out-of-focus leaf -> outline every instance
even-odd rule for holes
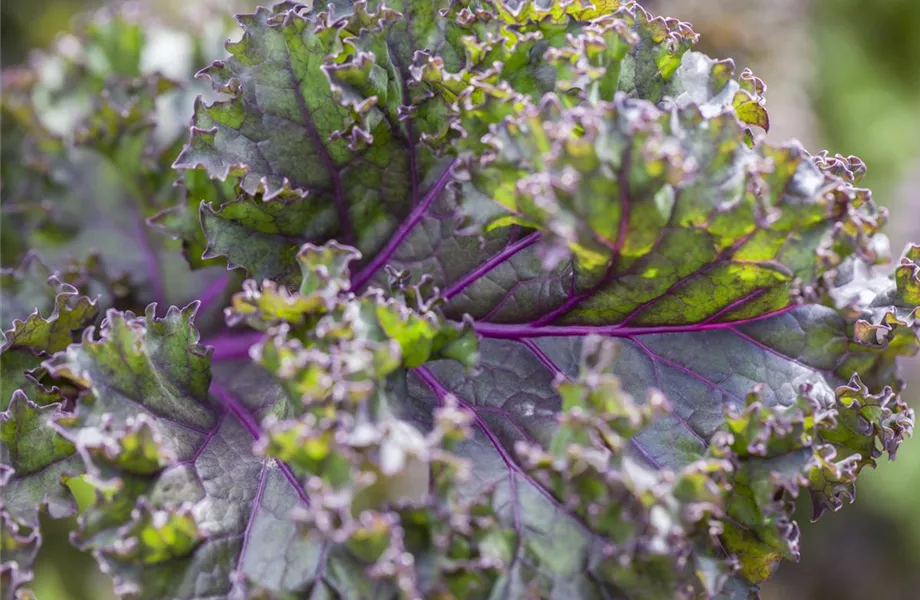
[[[74,446],[55,429],[51,420],[55,417],[67,418],[60,410],[61,404],[38,405],[32,402],[22,390],[13,392],[9,405],[0,415],[0,482],[2,489],[0,496],[0,520],[3,530],[3,557],[0,569],[4,586],[11,598],[17,587],[32,578],[32,568],[41,540],[39,529],[39,510],[44,509],[55,519],[75,514],[76,505],[66,486],[67,479],[82,474],[82,463],[76,454]]]
[[[183,193],[170,167],[184,129],[176,126],[191,115],[192,99],[201,91],[193,86],[185,88],[162,75],[154,53],[163,37],[179,38],[189,52],[170,68],[178,76],[191,77],[196,39],[189,33],[170,32],[141,9],[130,7],[103,11],[85,23],[79,36],[63,36],[51,52],[36,54],[27,68],[4,73],[6,91],[2,106],[9,135],[4,134],[4,147],[17,149],[21,166],[4,165],[10,176],[4,186],[4,233],[17,240],[3,256],[5,266],[19,261],[24,247],[39,252],[53,267],[62,268],[71,260],[83,261],[101,253],[109,278],[126,278],[140,306],[149,301],[187,301],[220,277],[219,270],[192,274],[177,251],[179,244],[150,228],[145,219],[179,202]],[[192,254],[193,266],[201,266],[199,257]]]
[[[40,366],[43,360],[67,347],[79,333],[95,319],[97,311],[97,301],[79,293],[73,285],[61,282],[61,278],[86,288],[101,288],[102,284],[91,279],[90,271],[74,266],[68,271],[52,275],[50,270],[35,254],[29,254],[17,269],[3,270],[0,274],[2,285],[3,322],[0,375],[3,390],[0,399],[0,408],[6,410],[14,393],[21,389],[35,403],[42,406],[63,400],[60,389],[40,384],[43,371]]]

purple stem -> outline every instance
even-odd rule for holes
[[[531,340],[524,340],[520,342],[525,346],[553,373],[556,378],[560,378],[566,380],[571,380],[570,377],[559,368],[552,359],[547,356],[538,345]],[[662,468],[661,463],[648,452],[635,437],[631,437],[629,441],[630,445],[653,467],[660,470]]]
[[[373,260],[352,278],[352,289],[357,291],[364,287],[391,257],[425,215],[432,204],[452,179],[452,172],[455,161],[452,161],[445,169],[435,183],[422,200],[412,211],[407,218],[396,231],[382,250],[374,256]]]
[[[501,442],[489,428],[487,424],[475,410],[472,406],[455,397],[460,407],[471,414],[476,425],[487,438],[508,468],[509,474],[509,485],[513,497],[512,506],[513,517],[516,527],[520,522],[520,508],[517,499],[517,493],[516,482],[513,474],[516,472],[526,479],[536,488],[552,500],[555,500],[550,493],[541,486],[526,472],[516,462]],[[435,394],[442,406],[446,397],[450,393],[436,377],[425,366],[414,369],[414,373],[420,377]]]
[[[518,340],[539,337],[584,336],[592,334],[605,335],[613,337],[631,337],[645,335],[668,333],[695,332],[710,330],[730,329],[732,327],[773,317],[794,310],[799,305],[791,305],[782,309],[752,318],[729,322],[711,323],[698,323],[685,325],[637,327],[630,327],[621,325],[603,326],[580,325],[560,326],[540,326],[533,323],[515,324],[474,323],[474,329],[480,335],[486,338]]]
[[[225,361],[249,358],[249,349],[264,338],[264,334],[260,332],[246,332],[237,334],[227,333],[223,333],[202,342],[203,345],[210,346],[214,349],[212,356],[212,361]]]
[[[708,318],[703,322],[708,324],[717,320],[736,309],[741,307],[750,302],[758,298],[768,291],[764,288],[760,288],[743,297],[736,301],[731,303]]]
[[[243,544],[237,559],[236,572],[240,571],[249,545],[250,535],[260,508],[263,502],[264,492],[267,485],[269,470],[267,464],[263,464],[259,479],[259,484],[256,495],[254,498],[246,528],[243,534]]]
[[[416,375],[433,391],[434,391],[440,405],[443,405],[445,399],[450,393],[436,377],[425,367],[420,367],[413,370]]]
[[[521,251],[537,242],[540,236],[540,232],[533,232],[527,236],[507,246],[500,252],[493,256],[484,263],[447,289],[442,296],[448,300],[459,294],[466,288],[484,276],[499,265]]]
[[[482,322],[474,322],[474,330],[484,338],[519,340],[542,337],[585,336],[592,334],[629,338],[645,335],[731,329],[737,326],[759,321],[780,315],[795,309],[799,305],[792,305],[763,315],[741,320],[715,323],[705,322],[685,325],[636,327],[631,327],[620,325],[603,326],[581,325],[557,326],[541,326],[536,322],[521,324],[506,324]],[[249,349],[262,340],[264,333],[251,331],[237,334],[225,333],[203,341],[202,344],[213,348],[212,361],[227,361],[249,358]]]
[[[255,440],[261,439],[261,430],[259,426],[256,422],[255,417],[248,412],[238,399],[221,385],[212,381],[209,391],[240,423]]]
[[[661,363],[686,375],[701,382],[707,386],[720,392],[726,396],[740,402],[743,400],[736,394],[726,389],[714,381],[673,360],[664,357],[653,350],[649,346],[637,339],[631,339],[630,341],[646,354],[649,359],[654,363]],[[706,441],[691,429],[692,433],[701,441],[706,445]],[[659,376],[658,378],[658,388],[664,391]]]
[[[239,422],[256,441],[262,438],[262,432],[253,415],[249,413],[239,400],[219,384],[212,381],[209,391]],[[282,461],[276,460],[279,469],[292,486],[300,498],[305,504],[309,505],[309,499],[301,484],[288,465]]]
[[[229,274],[224,274],[206,288],[199,299],[200,304],[198,313],[201,314],[208,309],[211,304],[221,297],[228,285],[230,277]]]
[[[628,324],[648,308],[681,287],[693,281],[719,266],[723,265],[725,260],[729,259],[755,235],[758,230],[756,228],[751,232],[745,235],[732,245],[721,252],[716,259],[675,282],[663,292],[643,303],[630,312],[621,323]],[[724,314],[725,308],[708,318],[706,322],[713,320]],[[743,301],[748,301],[752,297],[744,297]],[[736,302],[729,307],[736,308]]]
[[[521,467],[476,411],[476,407],[471,405],[454,395],[460,408],[471,413],[476,426],[487,438],[507,467],[509,472],[509,484],[513,498],[512,509],[515,524],[519,527],[520,519],[520,507],[517,498],[517,491],[515,473],[526,481],[555,507],[566,512],[562,503],[545,487],[534,478],[531,474]],[[442,405],[446,395],[450,393],[435,375],[430,372],[427,367],[422,366],[412,370],[432,389]],[[590,527],[580,518],[576,515],[570,515],[585,531],[594,535]]]
[[[806,369],[819,372],[831,378],[838,377],[833,369],[825,369],[808,364],[797,358],[785,354],[742,332],[734,327],[737,323],[732,323],[733,326],[728,328],[733,334],[766,352],[798,365]]]
[[[406,139],[408,150],[411,190],[411,206],[415,207],[419,199],[419,182],[417,162],[416,141],[413,121],[411,116],[405,119]],[[408,83],[410,79],[408,71],[404,67],[394,46],[388,40],[386,44],[390,59],[398,72],[402,74],[401,80],[402,96],[405,102],[410,96],[410,91]],[[412,30],[411,21],[407,10],[407,22]],[[390,122],[393,129],[398,131],[397,124]]]
[[[528,339],[521,342],[543,365],[553,373],[554,378],[568,380],[569,376],[559,368],[551,358],[535,343],[531,340]]]
[[[576,274],[573,267],[573,294],[559,307],[545,315],[538,321],[539,325],[547,325],[573,310],[580,304],[610,282],[616,274],[622,251],[626,241],[631,210],[631,199],[628,186],[628,174],[631,167],[631,158],[632,146],[631,143],[624,153],[624,159],[618,174],[619,194],[618,193],[621,212],[617,237],[611,248],[611,260],[604,278],[596,285],[581,293],[574,294]]]
[[[533,323],[534,326],[542,326],[551,323],[570,312],[583,301],[587,298],[593,295],[602,287],[610,281],[613,270],[611,269],[601,282],[601,283],[583,292],[575,294],[571,294],[567,300],[557,308],[551,311]],[[575,276],[573,271],[573,289]]]

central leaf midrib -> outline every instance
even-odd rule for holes
[[[427,367],[423,366],[412,370],[436,396],[442,403],[448,394],[455,398],[458,406],[473,417],[476,426],[487,438],[509,470],[509,485],[515,486],[510,482],[515,474],[523,478],[538,491],[558,510],[567,514],[587,532],[592,535],[591,529],[576,516],[568,512],[555,496],[538,482],[517,463],[487,424],[478,414],[475,406],[465,401],[456,394],[448,389]],[[517,510],[516,502],[512,505]],[[518,515],[514,519],[519,522]]]
[[[631,327],[620,324],[608,325],[536,325],[532,323],[515,324],[480,322],[473,322],[473,329],[482,337],[488,339],[502,339],[519,340],[543,337],[584,337],[590,335],[600,335],[621,338],[667,333],[690,333],[714,330],[722,330],[779,316],[800,307],[794,304],[777,310],[750,318],[733,321],[714,323],[704,322],[680,325],[643,326]]]
[[[387,243],[362,270],[353,276],[351,280],[351,287],[353,291],[359,291],[384,267],[387,262],[423,218],[434,201],[452,180],[452,172],[456,162],[456,158],[447,164],[435,182],[422,200],[412,211],[390,238]]]
[[[255,418],[231,393],[216,382],[212,382],[210,392],[229,413],[231,413],[256,442],[262,438],[262,431]],[[272,458],[266,460],[274,461],[282,473],[292,486],[302,502],[307,505],[311,504],[309,498],[289,466],[283,461]]]
[[[461,293],[468,287],[481,279],[494,269],[520,252],[538,242],[541,236],[541,232],[535,231],[521,239],[510,244],[487,260],[446,289],[442,295],[448,301]]]

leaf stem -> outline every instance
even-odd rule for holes
[[[167,305],[167,293],[157,254],[152,243],[148,229],[148,224],[144,214],[147,204],[148,193],[143,190],[137,182],[127,175],[129,171],[121,166],[116,158],[101,151],[99,155],[112,170],[114,176],[132,201],[127,203],[130,214],[135,225],[138,245],[143,255],[153,293],[154,300],[161,305]]]
[[[710,323],[706,322],[681,325],[672,325],[640,327],[632,327],[621,325],[600,326],[596,325],[587,325],[541,326],[533,323],[515,324],[473,323],[474,330],[484,338],[520,340],[524,339],[542,337],[585,336],[593,334],[627,338],[644,335],[671,333],[681,333],[728,329],[733,327],[774,317],[795,309],[799,305],[791,305],[784,308],[752,318],[728,322]]]
[[[386,263],[425,215],[430,207],[452,179],[452,171],[456,161],[450,161],[433,186],[418,205],[411,212],[408,217],[396,231],[381,251],[376,254],[371,262],[352,278],[352,290],[358,291],[365,286]]]
[[[581,293],[571,295],[565,303],[540,319],[539,325],[547,325],[564,316],[576,308],[584,301],[610,282],[617,274],[617,268],[620,262],[622,251],[628,235],[628,228],[632,202],[629,187],[629,172],[632,163],[631,156],[633,145],[630,141],[623,153],[623,159],[617,177],[619,206],[620,204],[620,218],[617,237],[611,248],[611,257],[606,273],[601,281],[591,288]],[[575,266],[573,261],[573,287],[576,274]]]
[[[209,391],[237,420],[256,441],[260,440],[262,436],[261,429],[257,423],[255,418],[242,404],[238,399],[221,385],[216,382],[212,381]],[[303,502],[309,506],[310,501],[303,487],[289,466],[282,461],[274,459],[280,470]]]
[[[224,273],[206,288],[198,300],[200,302],[198,314],[203,314],[210,306],[214,302],[224,293],[229,283],[230,277],[229,273]]]
[[[540,232],[533,232],[525,237],[507,246],[500,252],[496,254],[489,259],[446,290],[443,295],[445,299],[449,300],[459,294],[465,289],[480,279],[503,262],[509,259],[519,252],[532,245],[538,241],[540,237]]]
[[[246,359],[250,358],[249,349],[264,338],[264,333],[253,331],[249,331],[241,333],[232,333],[228,332],[222,333],[202,342],[203,345],[210,346],[214,349],[211,359],[218,362],[223,361]]]

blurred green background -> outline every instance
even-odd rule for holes
[[[651,11],[691,22],[703,38],[699,49],[717,57],[733,56],[739,68],[749,67],[768,84],[767,100],[774,128],[769,137],[777,142],[796,137],[810,150],[862,156],[870,169],[862,184],[873,189],[877,201],[890,209],[889,234],[896,255],[908,240],[920,241],[920,0],[646,0],[643,4]],[[803,501],[799,515],[803,540],[801,563],[784,565],[764,590],[764,600],[916,600],[920,593],[920,441],[907,441],[896,462],[862,476],[858,488],[858,503],[810,525],[810,510]],[[98,571],[92,558],[74,552],[66,541],[69,523],[49,521],[34,589],[39,600],[104,600],[111,597],[111,583]],[[93,8],[94,3],[77,0],[5,0],[0,7],[0,38],[3,67],[25,61],[29,48],[46,47],[60,31],[69,29],[74,14]],[[920,409],[920,364],[904,364],[909,386],[905,399]],[[168,13],[173,0],[148,0]]]

